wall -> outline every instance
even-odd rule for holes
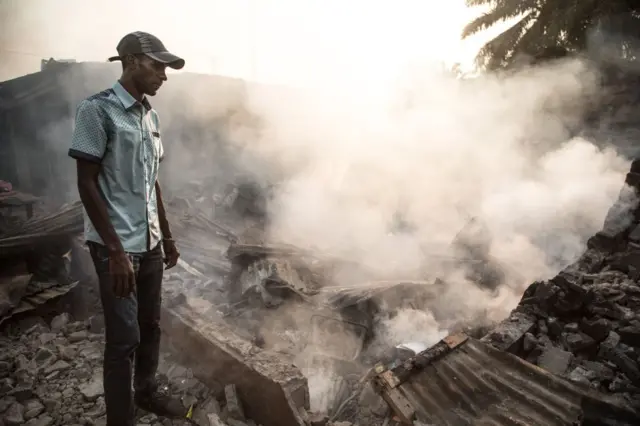
[[[8,81],[0,84],[0,179],[11,181],[17,189],[37,195],[48,195],[68,201],[76,198],[75,183],[75,170],[67,154],[72,134],[76,107],[81,100],[110,86],[117,80],[121,70],[119,64],[99,63],[59,63],[40,72]],[[244,81],[214,76],[183,73],[170,75],[170,81],[151,102],[161,117],[163,140],[167,159],[163,164],[161,178],[174,188],[202,176],[202,172],[212,168],[214,164],[229,163],[221,160],[229,156],[224,148],[229,120],[244,103]]]

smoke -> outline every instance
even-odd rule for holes
[[[366,267],[378,279],[431,277],[443,270],[439,256],[453,255],[448,244],[471,216],[479,216],[491,232],[490,255],[514,272],[500,297],[480,296],[474,286],[453,273],[451,288],[456,297],[448,305],[453,315],[463,306],[476,313],[490,308],[498,319],[512,309],[529,282],[550,277],[582,253],[587,238],[599,230],[606,214],[619,192],[629,163],[610,149],[599,149],[589,140],[572,135],[584,112],[583,106],[598,88],[598,74],[585,62],[570,59],[546,68],[529,69],[507,76],[485,76],[472,80],[456,80],[446,73],[424,69],[409,75],[385,93],[343,89],[338,93],[308,93],[292,100],[256,90],[249,94],[251,107],[264,121],[261,137],[244,148],[269,161],[270,170],[278,170],[275,196],[271,205],[270,239],[336,255]],[[337,285],[358,285],[373,277],[342,273],[334,278]],[[410,233],[392,233],[393,220],[398,213],[414,228]],[[407,338],[425,327],[412,328],[411,321],[407,322]]]

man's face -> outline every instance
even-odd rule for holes
[[[166,65],[156,61],[145,55],[141,55],[136,58],[137,66],[134,73],[134,77],[139,91],[146,95],[154,96],[167,78],[166,73]]]

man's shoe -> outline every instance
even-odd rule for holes
[[[136,405],[143,410],[160,416],[172,418],[185,418],[188,412],[180,400],[158,391],[157,391],[147,393],[135,394],[134,400]]]

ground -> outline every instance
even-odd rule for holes
[[[67,314],[61,314],[48,324],[38,317],[25,318],[19,323],[5,328],[0,336],[0,426],[105,425],[105,408],[102,379],[102,354],[104,336],[100,329],[95,329],[95,321],[74,322]],[[165,389],[183,400],[185,407],[199,401],[200,407],[194,414],[194,420],[206,426],[207,414],[220,413],[219,405],[208,389],[194,378],[187,369],[170,362],[166,356],[162,358],[159,377]],[[187,421],[159,418],[152,414],[138,412],[138,425],[168,426],[188,425]]]

